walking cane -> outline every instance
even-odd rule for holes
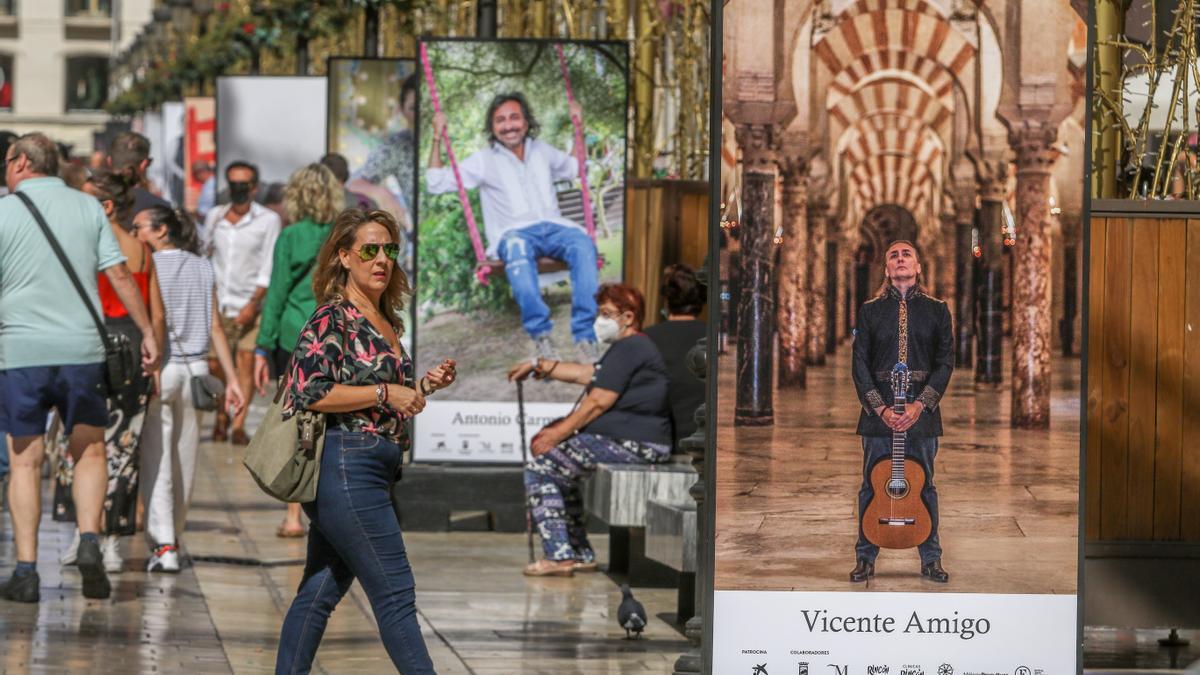
[[[525,413],[523,391],[523,379],[517,379],[518,420],[522,452],[523,466],[528,463],[528,448],[526,438]],[[528,497],[523,493],[522,497],[525,504],[525,524],[526,528],[529,562],[534,564],[535,560],[532,526],[531,507]]]

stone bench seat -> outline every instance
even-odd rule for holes
[[[679,572],[694,573],[697,568],[697,510],[695,501],[690,499],[684,502],[669,502],[653,499],[647,503],[646,526],[646,556]]]
[[[652,499],[668,503],[682,503],[691,500],[689,490],[698,477],[691,465],[671,461],[659,464],[599,464],[585,487],[584,503],[587,512],[597,517],[611,527],[645,528],[646,524],[647,503]]]

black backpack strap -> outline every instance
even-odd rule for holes
[[[100,317],[88,296],[79,278],[58,242],[49,228],[43,216],[28,196],[18,190],[12,193],[21,200],[32,215],[45,236],[87,309],[107,350],[109,335]]]

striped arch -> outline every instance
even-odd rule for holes
[[[946,154],[943,140],[929,128],[914,118],[894,113],[879,113],[860,120],[843,134],[837,145],[837,156],[850,165],[873,155],[888,153],[920,157],[930,157],[935,160]]]
[[[850,95],[841,98],[829,108],[830,124],[830,139],[840,139],[842,134],[860,120],[874,113],[885,112],[899,114],[919,120],[946,141],[950,138],[954,116],[952,110],[918,86],[906,80],[895,78],[886,78],[873,81],[856,90]]]
[[[835,86],[849,91],[858,78],[842,73],[863,56],[879,52],[903,52],[923,57],[940,65],[948,71],[950,77],[957,79],[976,54],[976,48],[944,18],[936,14],[923,13],[910,9],[885,8],[856,14],[843,14],[833,29],[818,37],[813,46],[817,58],[835,80]],[[866,0],[869,4],[881,0]]]
[[[862,54],[843,68],[830,83],[827,95],[827,106],[836,103],[841,97],[851,94],[865,79],[879,73],[891,71],[905,73],[926,84],[946,107],[952,107],[956,80],[951,71],[936,61],[919,54],[901,50],[879,50]]]
[[[844,224],[848,227],[856,227],[863,216],[872,208],[881,204],[892,203],[903,206],[919,218],[935,205],[935,197],[940,187],[940,177],[942,173],[940,154],[932,154],[932,150],[926,150],[929,154],[917,157],[895,153],[872,155],[857,161],[848,161],[845,173],[848,201]]]

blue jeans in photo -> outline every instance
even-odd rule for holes
[[[920,496],[930,511],[932,526],[931,532],[927,540],[917,547],[923,565],[940,560],[942,553],[938,533],[939,516],[937,491],[934,482],[934,463],[938,447],[938,437],[907,438],[905,457],[915,459],[925,471],[926,481]],[[870,482],[870,471],[879,460],[889,461],[892,453],[892,436],[863,436],[862,441],[864,453],[863,483],[860,489],[858,502],[859,534],[856,549],[856,558],[874,563],[880,548],[866,539],[861,526],[861,518],[874,495],[874,489]]]
[[[569,267],[572,290],[572,312],[571,331],[575,342],[596,341],[593,326],[597,312],[595,297],[598,290],[597,252],[595,244],[587,234],[580,229],[554,223],[544,222],[505,233],[498,246],[498,253],[505,266],[506,276],[512,289],[513,297],[520,309],[523,327],[530,337],[535,339],[550,333],[552,329],[551,312],[542,297],[538,281],[537,260],[541,257],[549,257],[563,262]]]
[[[316,500],[302,505],[311,522],[304,573],[297,595],[287,613],[282,626],[275,671],[278,675],[309,672],[330,615],[356,578],[360,582],[370,602],[386,650],[398,671],[406,675],[435,672],[418,624],[414,580],[390,494],[401,463],[401,447],[376,435],[331,429],[326,432]]]

